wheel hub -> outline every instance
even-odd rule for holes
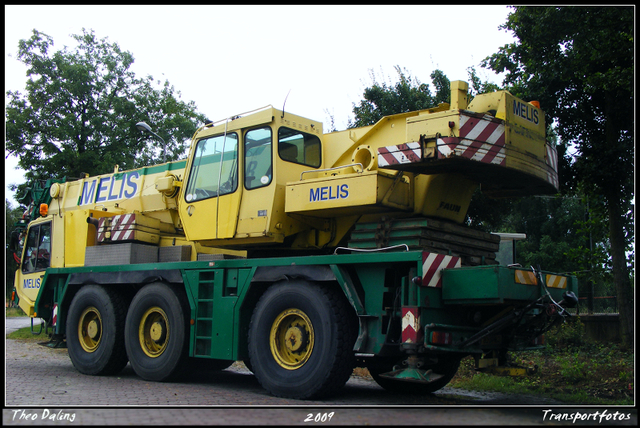
[[[293,326],[288,329],[285,335],[285,344],[287,348],[292,352],[299,352],[302,348],[308,344],[308,335],[304,329],[300,328],[300,326]]]
[[[282,367],[288,370],[296,370],[305,364],[310,357],[313,350],[314,340],[314,330],[310,319],[304,312],[298,309],[287,309],[278,315],[272,324],[270,334],[270,349],[275,361]]]
[[[80,316],[78,324],[78,339],[83,350],[88,353],[94,352],[99,346],[101,339],[102,321],[100,313],[97,308],[92,306],[84,309]]]
[[[150,330],[150,337],[155,343],[159,343],[163,341],[166,335],[163,323],[159,322],[154,322]]]
[[[95,320],[91,320],[88,324],[87,329],[87,336],[94,340],[99,336],[99,325],[97,321]]]
[[[167,315],[162,308],[156,306],[148,309],[143,315],[139,324],[138,337],[141,348],[146,355],[153,358],[157,358],[164,352],[167,347],[169,334],[169,324]]]

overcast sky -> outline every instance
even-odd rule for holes
[[[481,78],[499,83],[501,79],[478,65],[482,60],[513,40],[512,34],[497,28],[506,21],[509,9],[503,5],[459,6],[384,5],[380,6],[302,5],[150,6],[106,5],[82,6],[5,5],[5,90],[25,90],[26,68],[17,59],[18,40],[31,38],[33,28],[51,36],[56,50],[75,45],[70,34],[81,34],[84,28],[132,53],[135,59],[132,69],[138,77],[149,75],[162,81],[167,80],[181,93],[183,102],[194,101],[199,111],[214,121],[268,105],[281,109],[286,97],[286,111],[323,122],[326,131],[329,127],[329,115],[333,115],[336,128],[343,130],[352,114],[352,106],[361,100],[363,89],[371,84],[370,73],[374,72],[379,80],[396,81],[394,66],[399,65],[423,83],[431,83],[429,76],[434,69],[441,69],[450,80],[468,80],[467,68],[475,66]],[[23,183],[22,173],[15,170],[16,161],[10,157],[6,161],[6,184]],[[12,195],[7,189],[7,196],[11,201]]]

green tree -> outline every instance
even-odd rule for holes
[[[16,91],[7,91],[6,122],[6,154],[19,157],[19,167],[24,169],[27,181],[67,177],[81,177],[84,172],[92,175],[108,173],[118,164],[121,170],[157,163],[163,150],[162,143],[137,129],[135,125],[140,121],[148,123],[167,143],[167,160],[176,160],[185,152],[186,142],[205,119],[197,110],[193,102],[186,103],[180,100],[180,95],[167,81],[162,85],[151,77],[137,78],[130,68],[134,61],[133,55],[105,38],[98,40],[93,31],[83,30],[83,34],[71,36],[77,43],[76,47],[54,51],[52,38],[36,29],[30,39],[19,41],[17,59],[27,66],[26,95]]]
[[[414,77],[405,69],[395,66],[399,81],[395,83],[378,82],[375,75],[371,72],[372,85],[364,90],[363,99],[357,104],[353,105],[354,120],[349,122],[348,128],[362,127],[374,124],[384,116],[413,111],[434,107],[443,102],[449,102],[450,95],[449,80],[442,71],[436,70],[430,75],[436,92],[432,94],[428,84],[424,84]]]
[[[5,261],[6,285],[6,297],[9,298],[13,289],[15,271],[17,270],[18,264],[14,257],[14,248],[11,248],[12,240],[12,234],[15,229],[15,225],[21,217],[24,210],[18,207],[13,206],[8,199],[5,199],[6,205],[5,219],[6,225]]]
[[[634,327],[633,310],[633,291],[630,279],[631,262],[627,255],[632,249],[634,177],[633,165],[634,147],[633,141],[634,121],[633,85],[634,67],[634,11],[632,7],[515,7],[502,27],[513,32],[517,41],[503,47],[482,64],[498,72],[506,72],[505,84],[511,86],[514,93],[527,99],[538,99],[549,117],[548,121],[555,120],[560,139],[575,147],[576,154],[574,165],[575,180],[591,200],[600,200],[604,208],[603,217],[608,223],[608,237],[613,277],[618,298],[623,342],[628,345],[632,343]]]
[[[497,91],[502,89],[496,84],[491,82],[486,81],[482,81],[478,75],[475,67],[469,67],[467,70],[469,78],[469,95],[471,100],[475,95],[493,92]]]
[[[589,267],[576,264],[576,258],[571,255],[572,250],[578,248],[589,248],[590,237],[596,242],[603,242],[604,236],[600,235],[590,235],[588,230],[583,227],[587,212],[587,208],[579,198],[558,196],[550,197],[528,197],[515,200],[512,211],[504,220],[502,227],[505,231],[515,231],[527,234],[527,239],[518,243],[518,262],[525,266],[539,266],[547,270],[560,273],[580,273],[579,270],[585,270]]]

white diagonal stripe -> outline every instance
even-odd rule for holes
[[[475,140],[485,129],[490,123],[490,122],[485,121],[481,121],[476,125],[475,125],[471,131],[465,136],[466,139]]]

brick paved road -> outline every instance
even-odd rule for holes
[[[542,407],[490,407],[496,404],[509,404],[514,398],[491,394],[469,394],[447,387],[431,397],[415,397],[389,394],[368,378],[352,377],[341,394],[329,400],[317,401],[300,401],[273,397],[261,388],[253,375],[239,363],[227,370],[188,376],[176,383],[152,383],[138,378],[129,365],[118,376],[96,377],[82,375],[74,369],[65,349],[54,349],[20,341],[6,340],[6,387],[3,425],[69,424],[140,425],[319,425],[327,424],[342,425],[517,425],[542,423]],[[304,422],[308,415],[328,418],[332,411],[332,418],[326,422]],[[561,409],[559,402],[538,402],[555,411]],[[526,403],[531,403],[531,397],[518,397]]]

